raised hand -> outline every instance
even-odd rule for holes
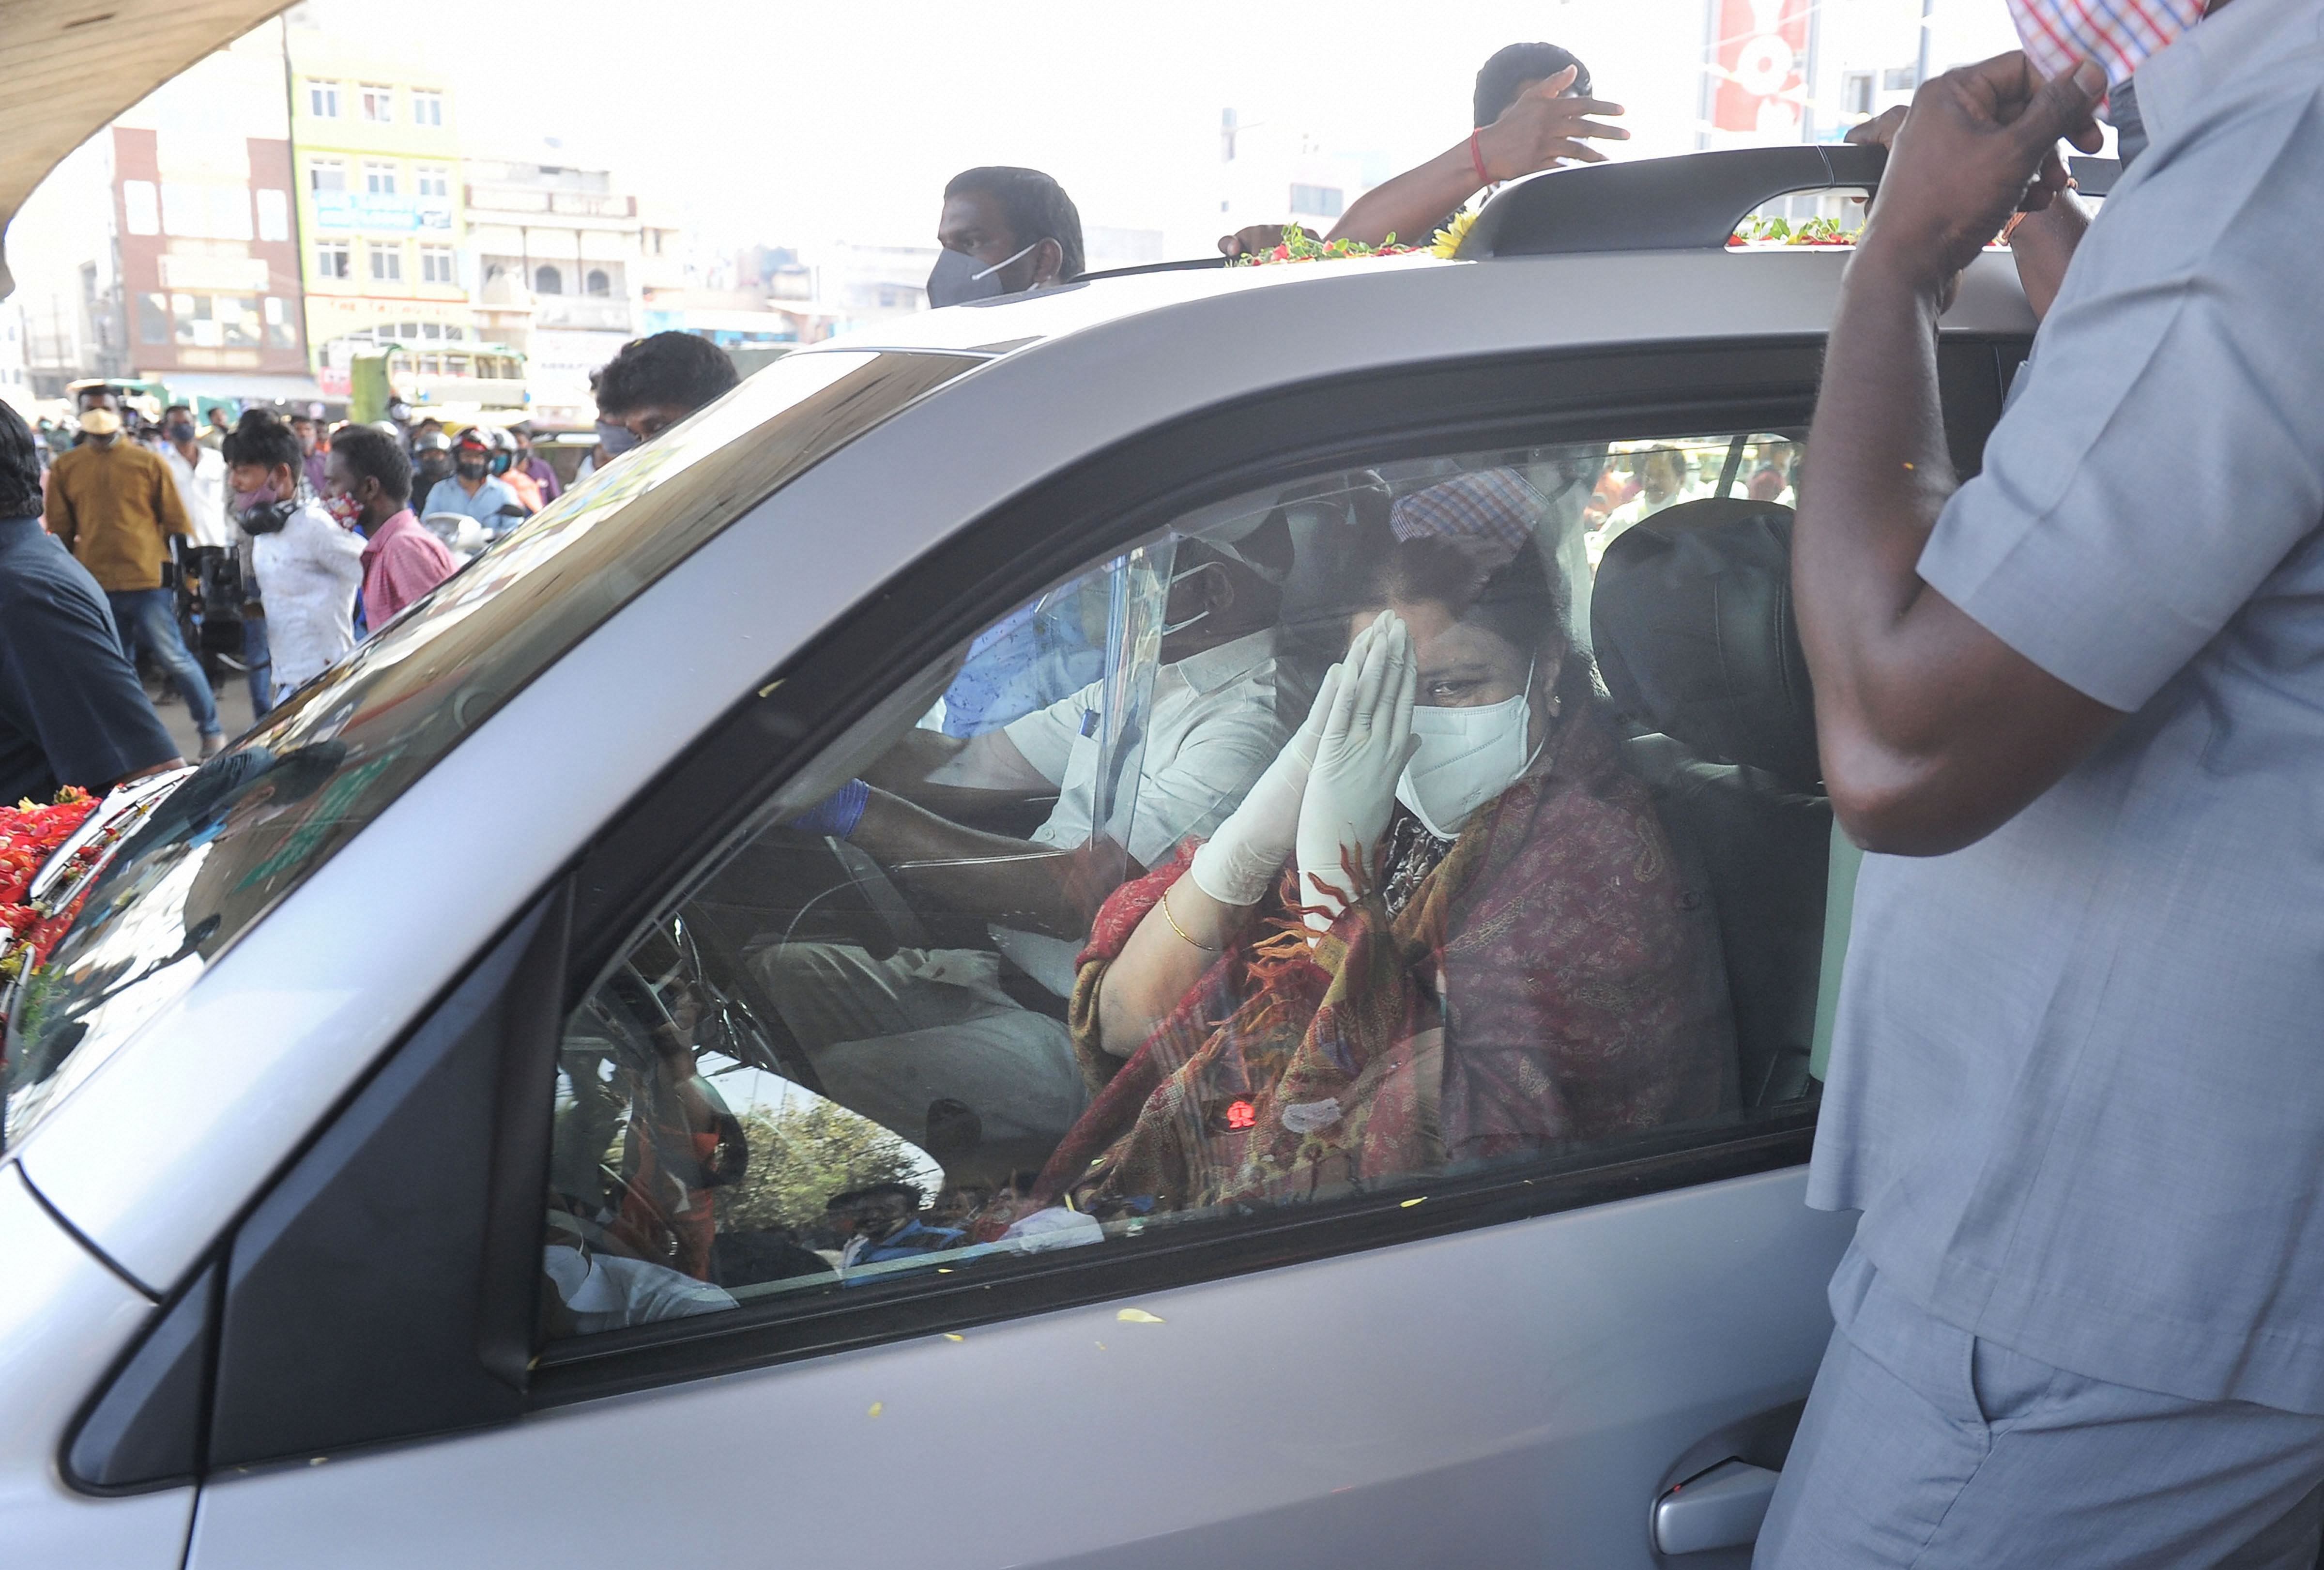
[[[2022,52],[2013,52],[1937,76],[1921,88],[1902,123],[1877,122],[1894,143],[1859,252],[1902,267],[1923,287],[1943,291],[2017,211],[2045,208],[2066,182],[2056,143],[2062,138],[2090,152],[2102,143],[2093,111],[2107,88],[2104,72],[2090,61],[2045,82]]]
[[[1323,725],[1299,817],[1296,839],[1301,903],[1314,908],[1305,919],[1310,928],[1321,933],[1354,900],[1357,891],[1347,869],[1370,866],[1393,812],[1396,784],[1413,752],[1412,713],[1416,695],[1417,668],[1409,631],[1393,613],[1385,612],[1351,644],[1343,673]]]
[[[1590,162],[1606,162],[1606,155],[1589,144],[1593,140],[1628,140],[1631,133],[1591,116],[1618,117],[1625,114],[1621,105],[1592,98],[1563,97],[1576,80],[1577,68],[1571,67],[1536,83],[1511,103],[1498,119],[1477,134],[1475,146],[1489,180],[1499,182],[1549,168],[1563,158]]]
[[[1194,856],[1187,871],[1199,890],[1229,907],[1252,905],[1263,898],[1294,850],[1302,801],[1324,725],[1341,687],[1345,667],[1335,664],[1326,674],[1306,719],[1240,804]]]

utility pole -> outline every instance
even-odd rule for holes
[[[1922,14],[1914,81],[1914,85],[1915,89],[1928,79],[1932,52],[1932,23],[1936,0],[1922,0]]]

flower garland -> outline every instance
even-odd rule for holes
[[[1324,261],[1411,254],[1419,248],[1399,244],[1394,234],[1388,235],[1379,247],[1349,238],[1323,241],[1295,224],[1284,227],[1282,241],[1269,251],[1247,254],[1240,258],[1241,264],[1256,266],[1286,263]]]
[[[1836,219],[1826,217],[1810,218],[1795,228],[1779,217],[1753,217],[1746,219],[1734,232],[1728,244],[1732,246],[1757,244],[1776,244],[1799,246],[1851,246],[1857,244],[1860,231],[1843,230]]]
[[[27,968],[43,963],[71,919],[71,910],[53,910],[30,900],[30,889],[37,873],[59,846],[72,836],[97,808],[97,801],[84,790],[69,787],[46,807],[23,799],[14,808],[0,809],[0,979],[12,979]],[[98,854],[95,844],[81,847],[74,856],[75,868],[84,866]]]

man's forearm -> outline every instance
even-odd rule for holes
[[[1326,236],[1327,240],[1348,238],[1376,246],[1393,234],[1400,244],[1427,245],[1437,224],[1481,188],[1466,140],[1454,148],[1385,182],[1352,204]]]
[[[2089,211],[2069,191],[2060,193],[2046,208],[2024,215],[2010,235],[2010,245],[2025,295],[2037,321],[2045,318],[2060,290],[2065,273],[2090,222]]]
[[[1811,467],[1794,531],[1794,576],[1801,634],[1813,673],[1827,776],[1864,784],[1885,780],[1897,745],[1910,753],[1923,706],[1890,688],[1907,617],[1924,588],[1916,567],[1930,531],[1956,484],[1946,450],[1936,361],[1937,288],[1909,266],[1869,243],[1853,259],[1828,344],[1822,387],[1810,439]],[[1877,735],[1892,746],[1865,747],[1867,735]]]
[[[1072,854],[1030,842],[964,828],[895,795],[874,790],[850,839],[896,875],[910,891],[960,912],[998,919],[1073,940],[1087,935],[1090,915],[1072,895]]]

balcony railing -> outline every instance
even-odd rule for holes
[[[632,328],[632,307],[626,300],[598,297],[539,294],[533,296],[534,308],[533,325],[538,328],[630,331]]]
[[[470,185],[467,189],[467,207],[474,211],[608,218],[631,218],[636,216],[635,198],[628,195],[554,190],[522,186]]]

